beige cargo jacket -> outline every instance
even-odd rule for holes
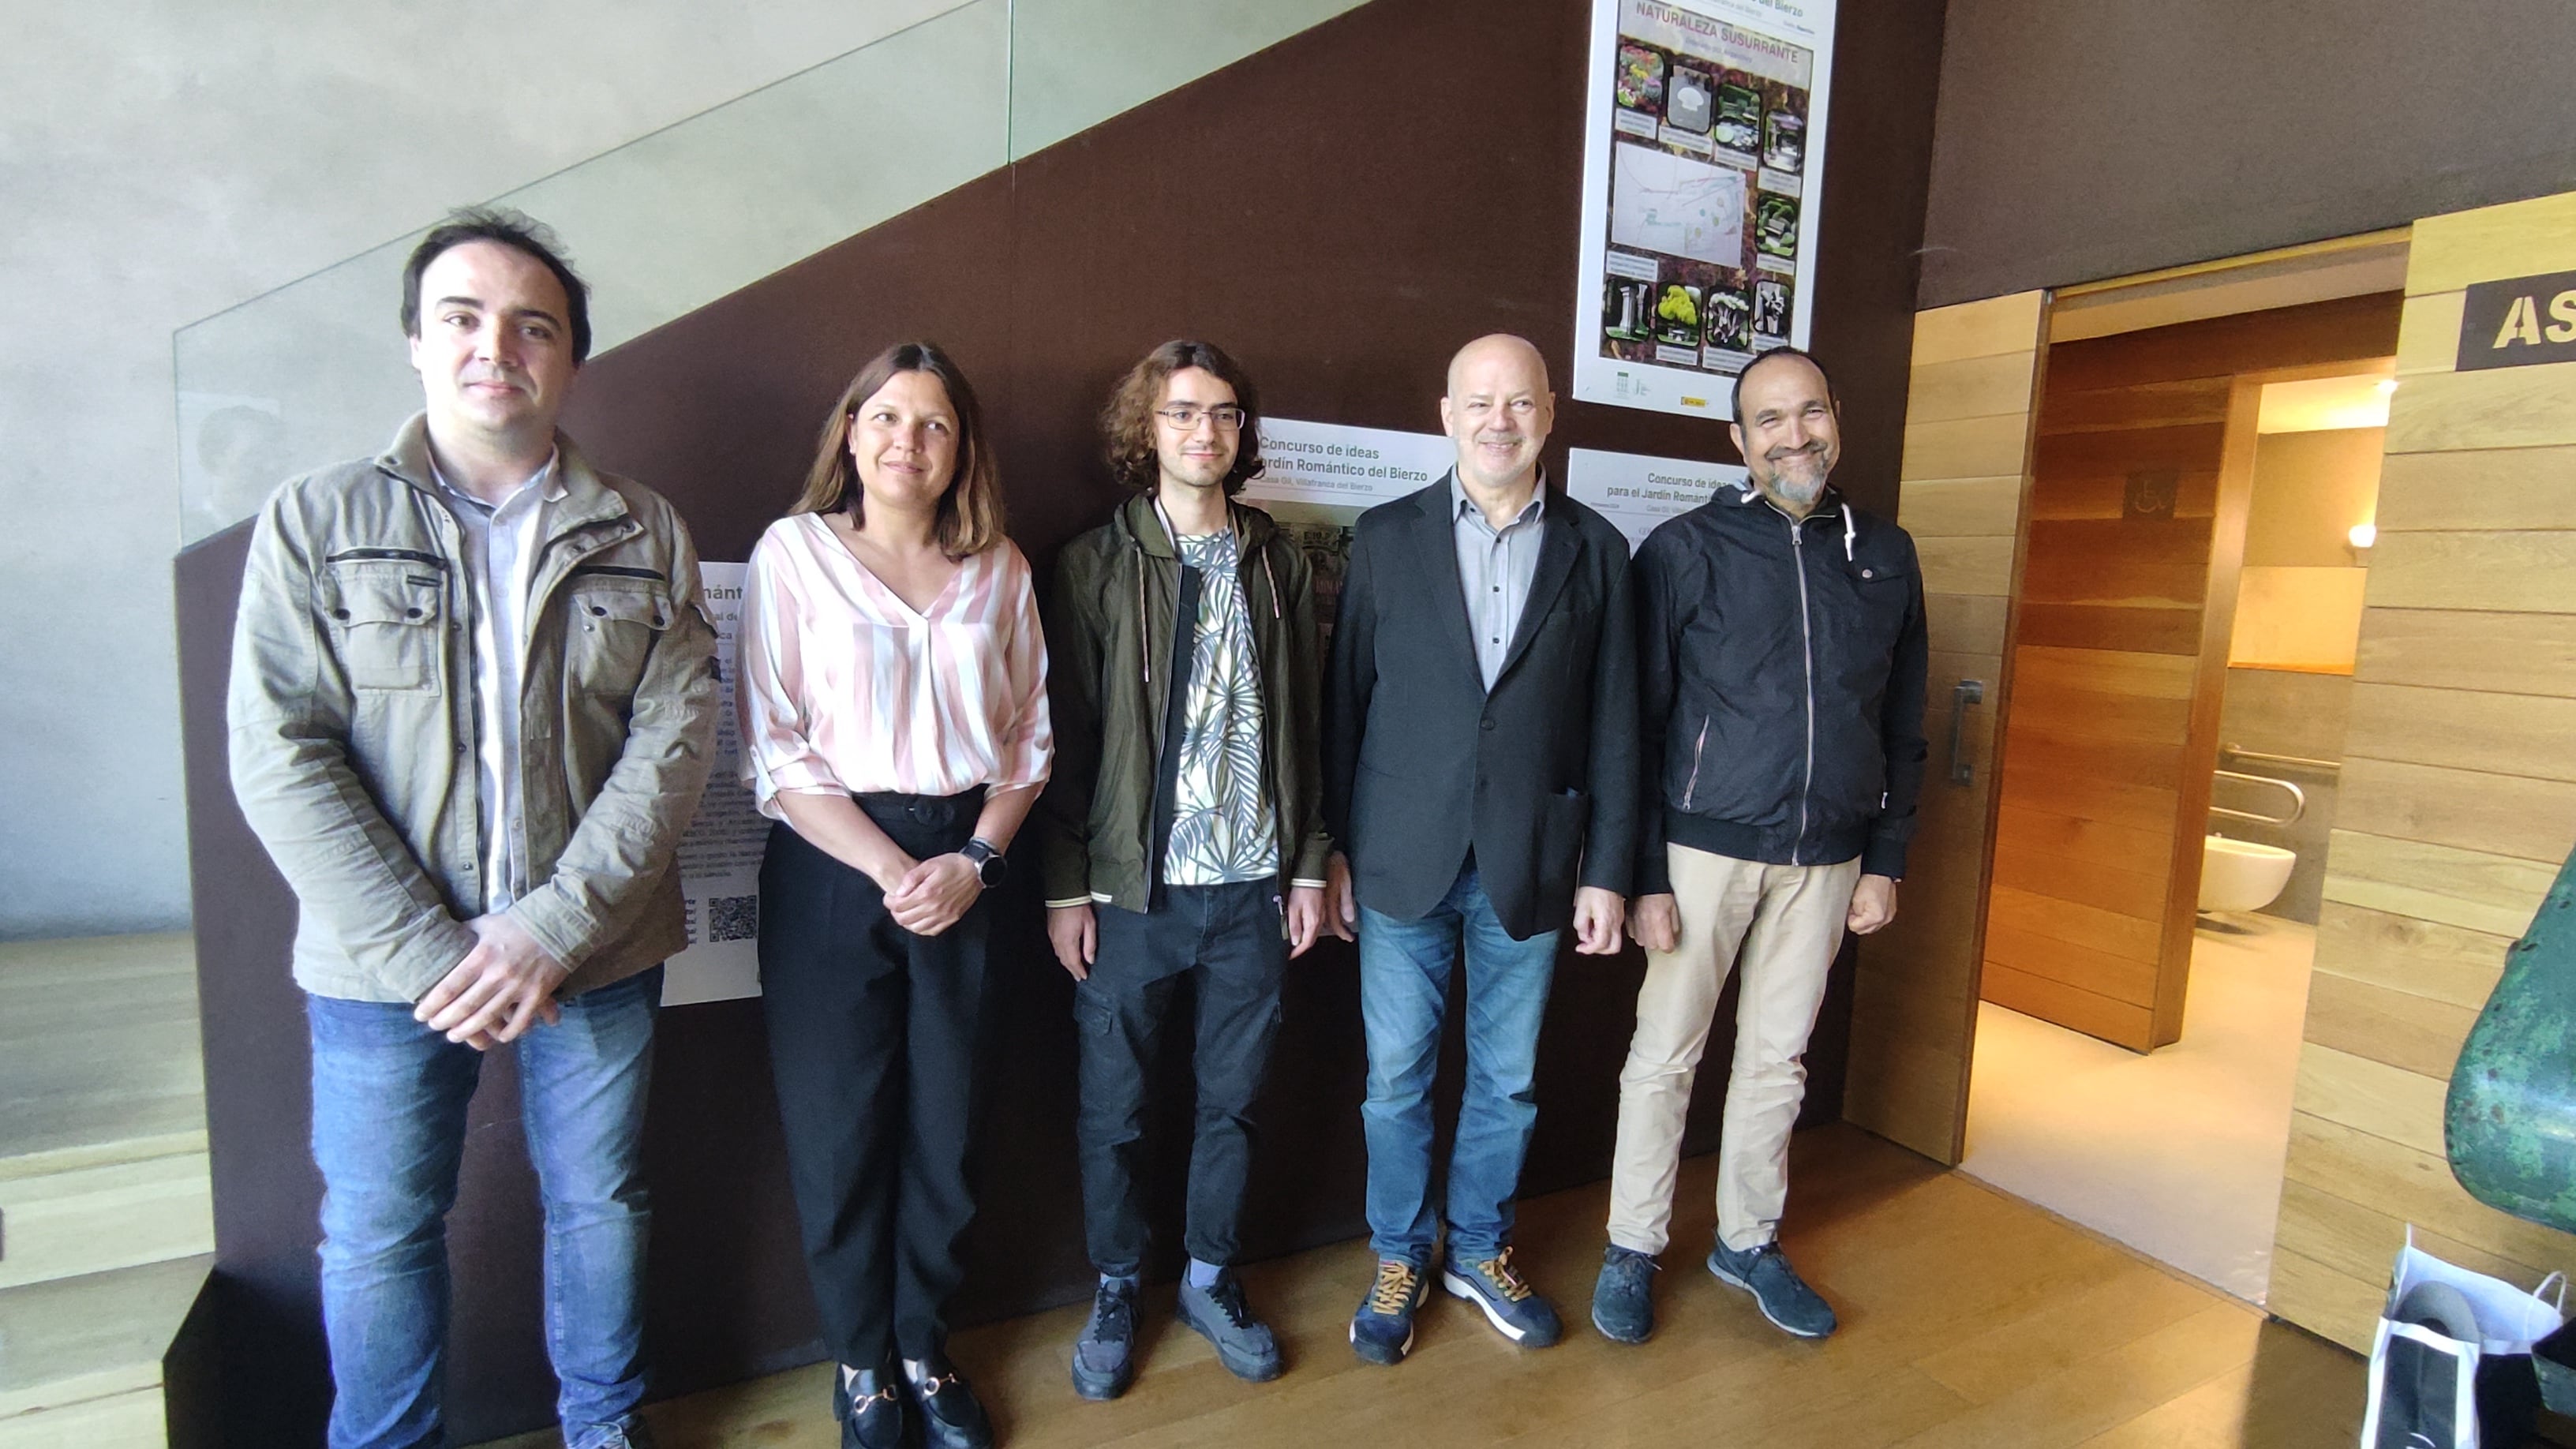
[[[482,910],[472,599],[459,529],[431,481],[425,419],[415,415],[382,456],[329,467],[284,484],[259,516],[241,590],[228,695],[231,777],[239,805],[300,902],[293,966],[296,982],[311,993],[354,1000],[417,1001],[466,955],[473,941],[463,922]],[[531,576],[523,655],[521,781],[529,889],[507,912],[572,973],[557,995],[568,997],[649,968],[686,944],[675,852],[709,775],[719,692],[693,543],[674,509],[653,491],[592,468],[569,438],[558,436],[563,498],[550,505]]]

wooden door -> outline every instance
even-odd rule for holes
[[[1946,1164],[1961,1160],[1977,989],[1978,933],[1994,789],[1992,727],[2002,697],[2005,638],[2046,307],[2041,292],[1924,311],[1916,319],[1898,521],[1914,536],[1922,568],[1932,649],[1926,727],[1932,750],[1897,921],[1859,944],[1845,1118]]]
[[[2181,1029],[2237,566],[2241,556],[2261,374],[2382,359],[2394,353],[2399,296],[2378,294],[2072,342],[2051,348],[2038,417],[2010,650],[2012,680],[1983,951],[1983,998],[2141,1052],[2174,1041]]]

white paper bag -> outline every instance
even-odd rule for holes
[[[2480,1363],[2487,1357],[2530,1354],[2532,1344],[2562,1325],[2565,1278],[2554,1273],[2533,1291],[2448,1263],[2414,1246],[2411,1228],[2393,1268],[2391,1289],[2375,1332],[2370,1367],[2368,1406],[2360,1442],[2363,1449],[2481,1449],[2476,1389]],[[2406,1320],[2428,1316],[2450,1320],[2446,1326]],[[2452,1304],[2448,1314],[2426,1311]]]

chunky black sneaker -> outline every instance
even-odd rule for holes
[[[1072,1350],[1071,1379],[1077,1394],[1086,1400],[1103,1401],[1118,1398],[1131,1385],[1134,1375],[1133,1347],[1137,1282],[1128,1278],[1104,1279],[1097,1290],[1093,1310]]]
[[[1389,1365],[1399,1363],[1413,1346],[1413,1317],[1428,1293],[1422,1269],[1401,1259],[1380,1259],[1376,1280],[1351,1322],[1349,1336],[1356,1355],[1366,1362]]]
[[[899,1372],[891,1368],[862,1369],[853,1376],[836,1364],[834,1414],[842,1429],[841,1449],[902,1449],[906,1438],[905,1429],[907,1406]]]
[[[921,1378],[906,1378],[923,1426],[923,1439],[930,1449],[992,1449],[994,1435],[987,1413],[956,1369],[943,1355],[934,1355],[925,1361]]]
[[[1607,1338],[1623,1344],[1642,1344],[1651,1337],[1655,1324],[1650,1281],[1659,1267],[1654,1257],[1613,1243],[1607,1248],[1594,1293],[1591,1314],[1595,1328]]]
[[[1443,1285],[1452,1295],[1478,1305],[1496,1330],[1520,1346],[1537,1348],[1553,1345],[1562,1336],[1561,1322],[1553,1306],[1521,1277],[1511,1263],[1512,1248],[1504,1247],[1494,1257],[1466,1264],[1449,1258],[1443,1272]]]
[[[1838,1324],[1834,1312],[1794,1271],[1775,1239],[1739,1253],[1718,1242],[1708,1260],[1708,1269],[1718,1280],[1751,1293],[1765,1318],[1783,1331],[1800,1338],[1821,1339],[1833,1334]]]
[[[1178,1293],[1177,1315],[1181,1322],[1209,1340],[1225,1368],[1239,1378],[1255,1383],[1276,1379],[1282,1371],[1282,1359],[1272,1330],[1251,1314],[1238,1279],[1230,1269],[1220,1273],[1216,1283],[1202,1290],[1184,1279]]]

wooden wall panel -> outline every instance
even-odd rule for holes
[[[1844,1108],[1847,1119],[1947,1164],[1962,1157],[1997,772],[1993,725],[2007,689],[2005,645],[2025,493],[2031,412],[2043,367],[2044,295],[2034,292],[1917,314],[1898,519],[1917,539],[1934,653],[1926,720],[1933,751],[1897,922],[1860,943]],[[1954,687],[1962,679],[1982,680],[1986,698],[1968,718],[1961,752],[1975,767],[1970,786],[1950,784],[1949,740]],[[2097,854],[2118,844],[2107,835],[2089,843]]]
[[[2388,684],[2433,689],[2576,697],[2576,615],[2436,612],[2383,607],[2369,611],[2370,626],[2360,638],[2355,676]]]
[[[1983,996],[2143,1052],[2178,1038],[2187,983],[2201,849],[2250,482],[2257,372],[2387,355],[2397,341],[2397,299],[2382,294],[2060,344],[2051,350],[2037,423],[2011,648],[2014,672]]]
[[[2410,310],[2432,294],[2461,291],[2474,282],[2576,269],[2576,191],[2517,203],[2462,212],[2417,223],[2412,236],[2406,289]]]
[[[2576,269],[2576,194],[2427,220],[2415,226],[2371,580],[2364,610],[2345,773],[2330,853],[2269,1307],[2296,1325],[2365,1350],[2388,1265],[2412,1222],[2419,1242],[2449,1259],[2526,1284],[2576,1265],[2576,1240],[2478,1205],[2456,1184],[2440,1151],[2440,1102],[2461,1042],[2576,830],[2576,494],[2576,365],[2452,373],[2464,286],[2482,280]]]
[[[2559,530],[2576,528],[2576,489],[2566,486],[2576,471],[2576,447],[2563,446],[2417,453],[2389,456],[2383,463],[2383,480],[2395,476],[2401,485],[2392,496],[2385,488],[2377,505],[2376,524],[2382,534],[2415,530]],[[2445,359],[2456,340],[2456,332],[2444,339]]]
[[[2510,938],[2328,900],[2322,906],[2317,939],[2317,971],[2375,984],[2474,1011],[2482,1006],[2498,981]]]

